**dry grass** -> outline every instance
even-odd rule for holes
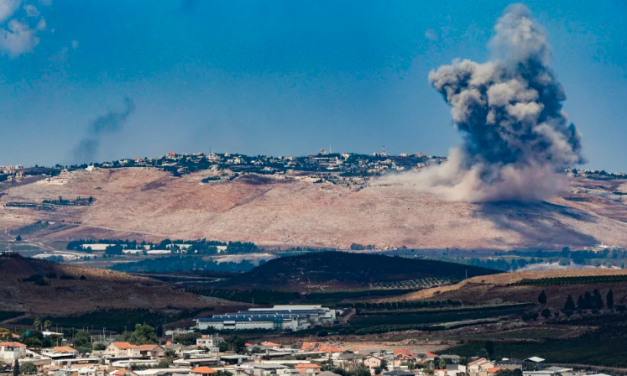
[[[90,208],[61,208],[54,213],[4,207],[0,208],[0,226],[32,223],[37,220],[80,222],[78,227],[46,235],[48,239],[65,240],[83,237],[123,237],[155,240],[165,238],[204,238],[227,241],[231,240],[250,241],[269,246],[301,245],[327,247],[348,247],[351,243],[374,244],[379,247],[452,248],[472,249],[477,248],[509,249],[524,247],[560,248],[564,246],[583,247],[600,243],[627,246],[627,211],[621,203],[577,192],[588,201],[571,201],[558,197],[547,203],[529,205],[517,204],[477,204],[446,202],[430,195],[419,193],[410,186],[384,186],[374,184],[359,191],[327,183],[315,184],[304,180],[272,179],[266,182],[238,179],[228,183],[223,182],[200,184],[207,171],[175,178],[162,171],[144,168],[72,172],[66,185],[34,183],[8,189],[0,204],[10,201],[34,201],[61,196],[68,198],[93,196],[97,200]],[[609,191],[620,188],[590,181],[575,181],[576,186],[593,184]]]

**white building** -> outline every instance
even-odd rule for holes
[[[286,330],[296,331],[306,329],[314,326],[326,324],[332,324],[336,319],[336,311],[319,305],[278,305],[271,308],[257,308],[230,314],[218,315],[208,318],[198,318],[196,327],[200,330],[211,328],[218,330],[246,330],[253,329]]]
[[[2,360],[6,363],[13,364],[14,360],[25,357],[27,352],[26,345],[18,342],[0,342],[0,360]]]
[[[210,352],[219,352],[219,345],[225,341],[222,337],[209,335],[202,335],[201,338],[197,338],[196,342],[197,346],[209,348]]]

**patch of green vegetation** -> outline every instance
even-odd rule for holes
[[[562,277],[545,278],[539,279],[527,280],[523,279],[523,280],[512,285],[524,285],[541,286],[564,285],[583,284],[606,283],[612,283],[627,282],[627,275],[610,275],[606,276],[584,276]]]
[[[158,327],[165,323],[176,321],[196,316],[204,311],[211,310],[211,308],[195,310],[183,311],[177,314],[165,314],[151,311],[147,309],[115,309],[98,311],[92,312],[77,316],[61,317],[53,317],[49,316],[41,319],[41,321],[49,320],[60,327],[67,328],[94,328],[99,329],[103,328],[120,333],[126,330],[132,330],[137,323],[146,324],[154,327]],[[32,319],[16,320],[17,324],[29,325],[32,324]]]
[[[537,339],[558,338],[571,332],[570,330],[561,328],[523,328],[519,329],[489,333],[479,334],[471,336],[470,338],[479,340],[480,339],[486,340],[491,339]],[[467,339],[468,337],[463,338]]]
[[[22,235],[32,233],[43,229],[49,226],[50,224],[49,222],[38,221],[28,225],[20,228],[16,230],[12,231],[12,234],[18,235]]]
[[[478,310],[448,310],[443,313],[435,311],[427,311],[423,313],[412,313],[403,315],[385,316],[370,315],[366,316],[357,316],[351,320],[351,325],[362,327],[381,325],[412,324],[424,324],[453,322],[503,316],[514,314],[520,315],[526,310],[526,306],[506,306],[490,308],[488,307]]]

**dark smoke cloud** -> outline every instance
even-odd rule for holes
[[[134,111],[135,107],[133,101],[129,98],[125,98],[125,110],[121,112],[111,111],[104,115],[98,117],[88,126],[88,135],[79,142],[72,152],[72,157],[73,163],[90,163],[96,161],[100,148],[101,141],[103,136],[114,134],[120,132],[129,115]]]
[[[449,162],[426,170],[411,179],[424,191],[443,195],[446,199],[473,202],[510,200],[523,201],[543,200],[566,189],[568,185],[565,175],[556,173],[562,168],[583,162],[580,134],[561,109],[566,96],[549,65],[551,49],[544,31],[530,16],[530,12],[524,5],[515,5],[508,8],[495,27],[496,34],[490,44],[499,59],[482,64],[467,60],[456,60],[429,73],[429,81],[452,108],[451,112],[456,128],[463,134],[464,144],[450,151]]]

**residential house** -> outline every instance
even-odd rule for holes
[[[487,375],[489,376],[493,376],[497,374],[497,372],[501,370],[501,368],[497,367],[487,368]]]
[[[320,366],[316,364],[310,363],[304,363],[294,366],[296,367],[294,368],[298,370],[300,374],[315,374],[320,373]]]
[[[104,354],[114,358],[136,358],[141,357],[140,347],[126,342],[113,342],[105,349]]]
[[[139,346],[141,356],[144,357],[155,358],[164,357],[165,355],[165,349],[162,347],[158,345],[154,344],[145,344],[147,345],[143,345]]]
[[[335,364],[340,367],[345,369],[349,369],[356,368],[360,364],[367,358],[367,355],[362,354],[346,353],[342,353],[336,358]]]
[[[488,369],[495,367],[494,363],[490,361],[485,358],[480,358],[468,364],[468,372],[469,376],[488,376]]]
[[[181,344],[175,343],[170,342],[172,341],[167,341],[164,347],[165,351],[170,350],[174,351],[177,356],[181,356],[185,350],[185,346]]]
[[[218,372],[214,369],[207,367],[202,366],[204,367],[198,367],[191,370],[189,374],[191,376],[206,376],[208,375],[217,373]]]
[[[57,359],[74,358],[78,357],[79,353],[77,350],[69,346],[59,346],[49,349],[43,349],[41,353],[53,359]]]
[[[363,364],[367,367],[371,369],[377,368],[382,366],[383,360],[383,359],[377,356],[372,355],[363,360]]]
[[[26,345],[18,342],[0,342],[0,360],[2,360],[6,363],[12,364],[15,359],[22,358],[26,356]]]
[[[201,337],[196,340],[196,342],[197,346],[201,347],[205,347],[209,349],[210,351],[214,352],[218,352],[219,350],[219,345],[224,342],[225,342],[223,338],[216,335],[217,336],[209,335],[202,335]]]

